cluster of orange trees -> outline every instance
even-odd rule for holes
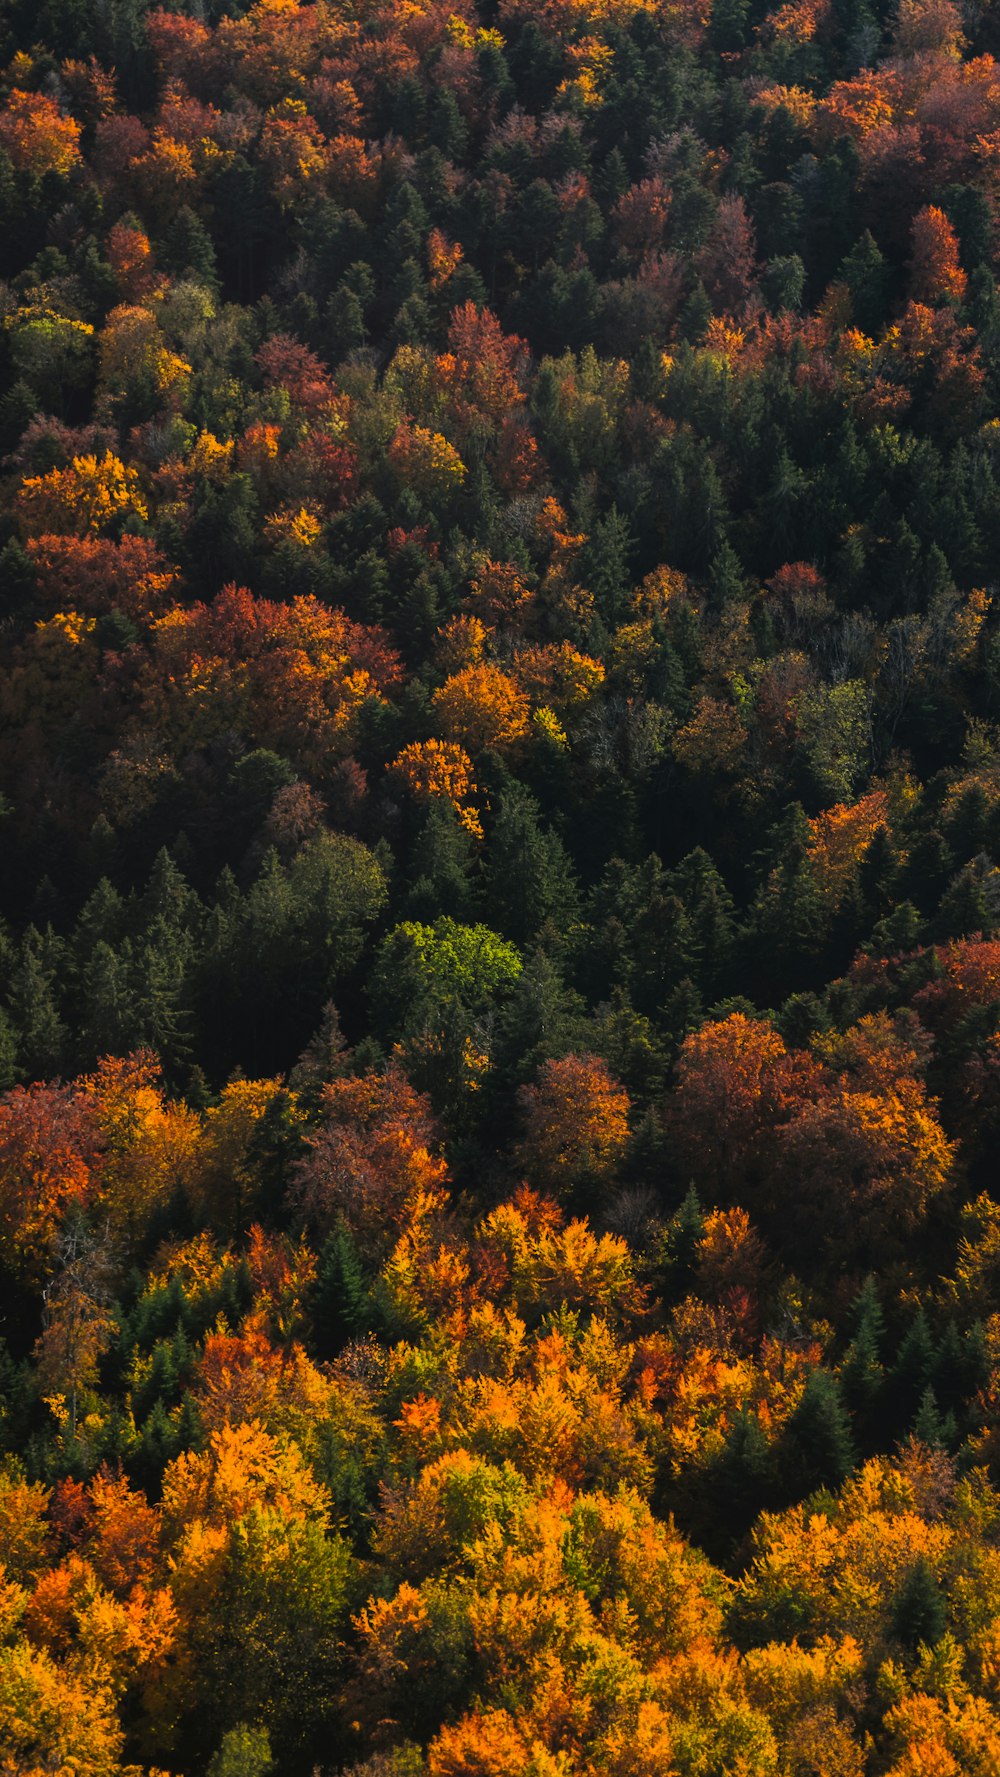
[[[1000,31],[990,8],[935,0],[356,0],[175,0],[11,0],[0,24],[0,1775],[40,1777],[995,1777],[1000,1765],[1000,644],[994,564],[1000,551]]]

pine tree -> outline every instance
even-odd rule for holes
[[[851,1472],[855,1457],[848,1418],[836,1378],[827,1370],[819,1368],[811,1372],[802,1395],[787,1424],[781,1450],[780,1471],[792,1499],[823,1488],[838,1488]]]
[[[964,868],[956,875],[942,896],[933,924],[935,936],[942,939],[959,938],[977,935],[989,936],[996,928],[997,916],[980,872],[972,865]]]
[[[580,996],[566,985],[557,963],[545,949],[538,948],[529,954],[511,995],[497,1018],[494,1052],[498,1076],[506,1084],[521,1084],[532,1078],[543,1061],[561,1056],[586,1043],[586,1024],[584,1003]]]
[[[736,931],[736,905],[711,856],[703,848],[696,848],[670,873],[669,883],[683,903],[692,946],[691,968],[708,996],[718,989],[732,955]]]
[[[923,1309],[917,1312],[899,1346],[895,1362],[889,1373],[886,1390],[886,1409],[888,1424],[900,1434],[910,1425],[925,1391],[931,1383],[934,1357],[934,1343]]]
[[[839,275],[850,290],[854,323],[869,338],[878,338],[886,319],[889,290],[889,268],[870,231],[866,229],[841,264]]]
[[[204,223],[194,210],[185,205],[178,209],[165,234],[159,256],[165,269],[181,278],[193,277],[198,282],[213,290],[217,288],[218,278],[215,250],[209,233]]]
[[[131,947],[126,940],[116,951],[108,942],[97,940],[80,973],[79,997],[82,1013],[79,1042],[81,1065],[92,1067],[100,1056],[127,1054],[139,1042],[139,1020],[138,1005],[132,977],[133,961]]]
[[[319,1354],[332,1359],[347,1341],[365,1329],[373,1313],[369,1284],[350,1231],[343,1221],[328,1238],[319,1256],[311,1302],[311,1313],[315,1344]]]
[[[564,931],[576,908],[576,885],[569,857],[558,835],[542,826],[538,804],[522,786],[511,783],[499,795],[485,866],[486,919],[490,925],[523,947],[550,920]]]
[[[443,797],[435,797],[427,807],[422,827],[414,846],[411,861],[412,885],[406,899],[406,917],[431,923],[442,914],[461,920],[468,920],[473,908],[475,847],[472,837],[462,826],[453,805]]]
[[[953,1413],[941,1413],[933,1387],[928,1387],[923,1394],[912,1427],[912,1434],[921,1443],[929,1447],[946,1450],[953,1447],[957,1436],[957,1426]]]
[[[738,1413],[711,1472],[708,1485],[712,1508],[712,1519],[727,1548],[726,1553],[740,1543],[761,1511],[765,1509],[774,1495],[776,1480],[774,1453],[756,1412],[745,1405]]]
[[[852,1415],[857,1433],[863,1446],[868,1449],[878,1436],[879,1405],[886,1379],[882,1358],[884,1320],[875,1280],[867,1278],[852,1307],[853,1336],[839,1370],[839,1378],[845,1401]]]
[[[31,925],[24,934],[19,955],[11,974],[10,1019],[17,1033],[18,1051],[23,1067],[32,1079],[50,1078],[60,1073],[67,1057],[68,1032],[61,1016],[55,984],[63,948],[50,932],[44,935]]]
[[[909,1654],[914,1654],[921,1645],[931,1648],[939,1643],[947,1630],[947,1611],[945,1599],[937,1579],[926,1557],[920,1556],[897,1593],[892,1610],[892,1625],[895,1636]]]

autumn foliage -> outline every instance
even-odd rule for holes
[[[995,1777],[1000,1768],[1000,707],[1000,70],[996,9],[947,1],[509,0],[457,7],[434,0],[218,0],[184,8],[17,3],[4,9],[0,81],[0,1777]]]

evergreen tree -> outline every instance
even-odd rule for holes
[[[907,1653],[914,1654],[921,1645],[931,1648],[939,1644],[947,1629],[947,1610],[942,1590],[927,1557],[919,1556],[896,1595],[893,1607],[893,1631]]]
[[[855,1456],[848,1418],[836,1378],[827,1370],[819,1368],[811,1372],[802,1395],[787,1424],[782,1442],[779,1467],[789,1497],[797,1498],[821,1488],[838,1488],[853,1468]]]
[[[522,786],[511,783],[499,795],[484,868],[486,917],[489,924],[520,945],[528,943],[548,920],[564,931],[572,918],[576,903],[576,886],[569,857],[558,835],[542,826],[538,804]]]

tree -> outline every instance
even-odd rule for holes
[[[21,1640],[0,1649],[0,1738],[15,1768],[26,1772],[71,1768],[82,1777],[118,1777],[123,1740],[110,1685],[100,1678],[60,1666],[45,1648]]]
[[[571,921],[576,899],[576,887],[569,858],[557,834],[541,827],[539,804],[520,786],[510,786],[498,796],[485,869],[487,914],[492,925],[523,947],[547,921],[564,930]]]
[[[963,301],[966,289],[966,276],[960,265],[958,239],[944,211],[929,204],[915,214],[912,226],[911,291],[914,301],[932,303],[945,301],[958,305]]]
[[[454,1015],[472,1021],[487,1016],[510,993],[521,973],[522,963],[518,950],[485,925],[463,925],[444,917],[429,927],[408,921],[394,928],[383,942],[371,980],[371,990],[378,1027],[390,1038],[413,1035],[444,1025]]]
[[[171,1587],[189,1657],[177,1679],[191,1688],[194,1708],[186,1716],[202,1745],[206,1734],[214,1744],[252,1718],[284,1745],[307,1757],[328,1720],[332,1702],[328,1677],[336,1664],[339,1634],[345,1624],[352,1564],[345,1541],[329,1532],[325,1493],[307,1470],[295,1446],[273,1439],[257,1424],[217,1430],[204,1454],[179,1456],[164,1473],[164,1519],[173,1550]]]
[[[70,1087],[37,1085],[27,1089],[17,1088],[0,1098],[0,1258],[12,1273],[35,1282],[49,1275],[56,1261],[55,1243],[62,1220],[71,1210],[86,1207],[94,1191],[99,1139],[91,1108],[83,1094]]]
[[[564,1195],[583,1183],[606,1187],[622,1161],[629,1137],[629,1095],[610,1074],[605,1064],[595,1055],[572,1055],[543,1062],[536,1085],[522,1086],[519,1095],[525,1127],[518,1157],[531,1180],[556,1195]]]
[[[908,1653],[915,1654],[921,1644],[928,1648],[934,1647],[944,1637],[948,1624],[947,1606],[936,1575],[926,1557],[921,1557],[914,1564],[900,1588],[893,1605],[892,1626],[895,1634]]]
[[[528,733],[529,701],[515,681],[498,667],[485,662],[454,673],[432,697],[432,710],[447,739],[475,755],[492,748],[500,750],[512,747]]]
[[[379,1253],[414,1213],[422,1215],[445,1204],[449,1169],[438,1153],[440,1133],[427,1098],[414,1090],[395,1061],[383,1071],[329,1082],[322,1095],[323,1121],[318,1131],[307,1139],[307,1152],[295,1169],[291,1200],[308,1221],[336,1241],[341,1222],[357,1242],[361,1253]]]
[[[845,1480],[855,1462],[849,1424],[836,1379],[826,1369],[812,1370],[799,1402],[788,1420],[780,1454],[780,1470],[790,1493],[799,1496],[821,1487],[838,1487]]]
[[[17,169],[38,178],[49,172],[66,177],[81,160],[80,146],[81,126],[71,117],[62,115],[56,101],[46,93],[25,91],[15,86],[6,96],[0,116],[0,144]]]

